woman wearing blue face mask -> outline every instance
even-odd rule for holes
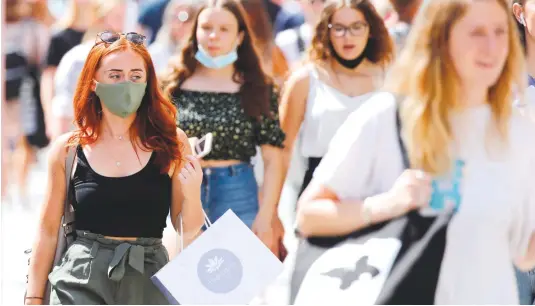
[[[173,70],[164,80],[165,92],[173,97],[176,105],[180,111],[178,119],[179,125],[189,137],[202,137],[209,132],[213,134],[212,150],[201,162],[204,173],[202,188],[202,198],[203,206],[211,221],[215,221],[230,208],[247,225],[254,231],[263,242],[276,253],[280,234],[279,230],[274,240],[272,223],[280,229],[280,221],[276,215],[278,202],[283,180],[281,169],[281,148],[285,137],[279,125],[277,105],[278,96],[273,89],[273,80],[263,72],[260,59],[254,48],[252,35],[247,24],[243,7],[235,0],[209,0],[199,11],[195,19],[191,35],[183,50],[179,61],[172,65]],[[264,173],[263,196],[259,205],[257,184],[250,160],[256,153],[256,146],[260,146],[264,163]]]

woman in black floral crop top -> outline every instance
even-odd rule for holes
[[[203,206],[212,223],[230,209],[246,224],[251,228],[266,245],[276,252],[283,233],[277,213],[277,206],[283,182],[282,167],[282,149],[285,136],[280,127],[278,111],[278,94],[274,89],[272,81],[262,70],[259,57],[254,49],[250,30],[245,20],[243,9],[237,0],[210,0],[200,10],[194,21],[192,33],[177,63],[172,64],[172,71],[163,81],[166,92],[172,96],[179,111],[178,125],[190,137],[200,138],[209,133],[213,134],[212,150],[202,161],[204,176],[201,192]],[[256,146],[261,146],[264,170],[263,196],[259,204],[257,183],[250,160],[256,153]]]

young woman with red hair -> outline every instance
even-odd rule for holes
[[[169,304],[164,295],[150,282],[150,277],[168,262],[168,255],[161,241],[169,210],[174,221],[182,213],[184,236],[194,236],[199,232],[204,221],[200,195],[202,172],[199,162],[193,157],[184,132],[176,129],[176,110],[173,104],[164,97],[159,89],[152,61],[143,43],[144,37],[136,33],[120,34],[104,32],[98,34],[97,41],[89,54],[78,83],[74,101],[76,131],[57,138],[52,146],[49,159],[49,179],[46,199],[31,260],[26,304],[40,304],[44,295],[47,276],[52,286],[51,304]],[[53,260],[66,192],[65,163],[68,148],[76,150],[77,156],[72,178],[73,205],[76,217],[76,240],[70,245],[58,266],[48,276]]]

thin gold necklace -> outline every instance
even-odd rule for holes
[[[120,141],[124,140],[124,139],[123,135],[127,133],[126,132],[121,135],[117,136],[113,135],[110,128],[108,126],[108,131],[110,136],[114,139],[118,139]],[[110,151],[110,155],[115,161],[116,168],[121,166],[121,161],[114,156],[111,152],[111,149]]]

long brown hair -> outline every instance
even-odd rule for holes
[[[341,8],[346,6],[359,11],[363,14],[369,26],[369,36],[367,45],[363,52],[366,52],[366,58],[373,63],[385,66],[392,60],[394,51],[393,43],[388,31],[381,16],[379,15],[374,6],[369,0],[328,0],[320,16],[320,20],[316,26],[315,33],[312,40],[311,46],[308,53],[308,59],[314,61],[321,61],[330,58],[332,54],[331,43],[329,33],[329,24],[332,20],[333,15]]]
[[[248,22],[251,26],[251,30],[255,39],[255,43],[259,53],[263,55],[264,58],[271,60],[273,41],[273,28],[265,5],[262,0],[242,0],[241,3],[247,15]]]
[[[147,74],[147,88],[134,122],[129,130],[131,139],[139,139],[143,149],[153,150],[156,155],[156,164],[160,166],[162,173],[168,172],[172,162],[180,162],[182,158],[182,148],[183,144],[179,143],[176,127],[177,110],[173,104],[164,96],[159,87],[153,63],[147,49],[142,45],[138,45],[130,42],[123,37],[112,44],[98,43],[92,48],[82,69],[74,97],[74,118],[77,129],[69,140],[69,145],[83,145],[95,143],[101,134],[102,106],[100,100],[92,89],[93,80],[103,58],[111,53],[124,51],[129,49],[140,55],[145,63]]]
[[[234,65],[235,71],[233,77],[234,81],[241,84],[240,89],[241,103],[244,110],[247,115],[257,118],[262,115],[270,115],[270,107],[269,107],[271,95],[270,90],[273,81],[263,70],[260,58],[254,46],[254,37],[246,18],[246,14],[240,3],[236,0],[208,0],[208,2],[201,7],[195,17],[194,25],[188,41],[183,48],[180,57],[171,64],[171,72],[162,79],[165,93],[172,97],[177,94],[183,82],[194,74],[196,68],[199,64],[195,58],[198,42],[196,37],[196,33],[198,25],[198,16],[204,9],[212,7],[220,7],[225,9],[232,13],[238,22],[238,32],[243,34],[243,42],[237,47],[238,58]]]

